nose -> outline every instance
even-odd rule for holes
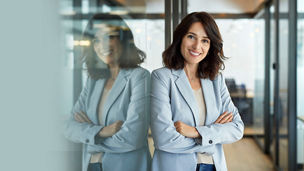
[[[192,47],[194,50],[197,50],[201,48],[202,46],[201,42],[197,40],[193,42]]]
[[[117,37],[112,37],[114,38],[110,38],[109,43],[110,46],[117,46],[117,45],[119,42],[119,38]]]

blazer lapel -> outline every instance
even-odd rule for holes
[[[192,112],[194,120],[195,126],[199,125],[199,110],[194,96],[193,91],[186,75],[183,69],[179,69],[181,70],[172,70],[172,73],[178,77],[175,81],[175,83],[178,89],[183,97],[190,108]]]
[[[109,111],[109,110],[113,104],[119,96],[123,90],[127,82],[128,71],[126,70],[121,69],[111,89],[110,90],[105,103],[104,105],[103,112],[102,123],[105,124],[106,122],[107,115]]]
[[[205,125],[208,125],[214,122],[215,121],[217,116],[219,116],[217,108],[215,96],[214,92],[214,88],[211,80],[209,79],[201,79],[201,83],[204,96],[206,107],[206,116]]]

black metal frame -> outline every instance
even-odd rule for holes
[[[288,61],[288,170],[291,171],[297,170],[297,0],[289,0],[289,30],[288,49],[289,51],[288,56],[289,54]]]
[[[172,16],[172,0],[165,0],[165,49],[169,46],[171,42],[172,33],[171,29],[172,31],[172,18],[171,20]]]
[[[274,14],[275,18],[275,51],[274,49],[275,57],[275,62],[273,66],[273,67],[275,70],[275,74],[274,93],[274,131],[275,151],[274,166],[277,168],[279,168],[279,118],[278,116],[280,111],[279,100],[279,89],[280,85],[279,78],[280,63],[279,56],[279,0],[274,0],[274,4],[275,10]]]
[[[267,154],[271,153],[270,152],[270,144],[271,140],[269,135],[273,135],[272,134],[271,130],[272,126],[270,118],[270,8],[271,4],[269,1],[265,6],[265,16],[264,14],[265,20],[265,74],[264,79],[265,77],[264,92],[264,140],[264,152]]]
[[[173,31],[182,19],[183,17],[187,15],[187,0],[165,0],[165,49],[171,44]]]

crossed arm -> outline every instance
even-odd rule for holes
[[[243,134],[243,124],[237,111],[232,102],[228,92],[223,84],[223,81],[221,81],[220,89],[223,108],[227,111],[221,114],[214,123],[210,125],[193,127],[184,123],[181,121],[173,122],[172,117],[171,105],[169,93],[170,88],[164,80],[166,76],[153,72],[151,80],[152,84],[151,91],[151,126],[155,147],[160,150],[173,153],[183,153],[204,152],[212,154],[216,144],[232,143],[240,139]],[[209,143],[211,139],[213,143]],[[196,140],[200,139],[200,141]]]
[[[102,137],[103,138],[111,137],[112,136],[120,130],[123,123],[124,122],[119,120],[109,125],[104,127],[98,132],[98,136]],[[77,111],[74,115],[74,118],[77,122],[82,123],[86,123],[93,124],[93,123],[88,117],[86,113],[82,111],[78,112]]]
[[[196,128],[186,124],[181,121],[178,121],[174,123],[174,127],[175,126],[177,132],[178,132],[182,135],[186,137],[193,138],[201,138],[201,136]],[[231,122],[233,118],[233,114],[230,112],[226,111],[218,117],[216,121],[213,123],[223,124]]]
[[[135,93],[130,96],[130,101],[127,108],[126,115],[127,119],[123,122],[118,120],[115,122],[106,126],[97,124],[92,122],[84,111],[86,111],[88,95],[90,97],[89,93],[92,87],[90,87],[91,83],[87,83],[74,107],[69,120],[68,119],[65,125],[65,136],[74,142],[79,143],[88,144],[88,151],[119,153],[131,151],[141,148],[145,144],[144,140],[147,134],[148,130],[147,124],[148,120],[147,105],[148,90],[147,86],[149,83],[150,76],[148,72],[144,72],[146,73],[138,74],[138,77],[134,77],[134,84],[131,91]]]

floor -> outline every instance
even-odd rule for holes
[[[243,139],[237,142],[230,144],[225,144],[224,146],[224,150],[227,164],[228,170],[233,171],[274,171],[272,162],[268,156],[263,153],[252,138],[243,138]]]

